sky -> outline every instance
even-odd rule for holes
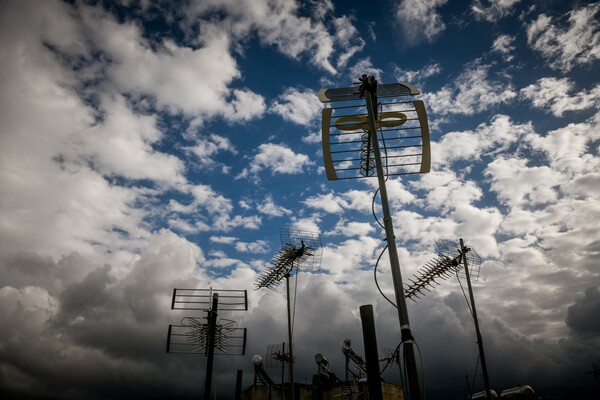
[[[170,310],[172,288],[208,288],[248,290],[249,311],[220,313],[248,330],[246,356],[217,356],[214,364],[217,398],[233,398],[237,368],[244,370],[244,389],[253,382],[252,354],[265,355],[268,345],[287,341],[285,284],[274,290],[254,290],[254,282],[280,248],[279,228],[319,232],[323,243],[321,271],[301,271],[290,280],[296,300],[294,321],[295,381],[309,383],[316,368],[314,353],[323,353],[338,376],[344,376],[343,339],[352,338],[356,352],[364,356],[359,306],[374,306],[379,350],[396,347],[400,339],[397,312],[378,292],[373,277],[374,264],[387,242],[371,213],[376,178],[328,182],[322,162],[320,89],[353,86],[362,73],[374,76],[381,83],[408,82],[421,90],[431,129],[431,173],[390,178],[387,183],[402,273],[405,280],[436,255],[434,239],[463,240],[483,258],[474,292],[492,389],[498,391],[518,385],[599,388],[589,371],[600,362],[600,201],[600,2],[577,1],[468,0],[306,1],[282,0],[114,1],[2,1],[0,5],[0,329],[0,393],[3,398],[114,399],[186,398],[203,394],[206,361],[203,355],[166,354],[167,326],[203,313]],[[478,357],[474,326],[458,280],[453,277],[407,308],[413,332],[422,350],[427,392],[455,390],[466,395],[465,375],[474,373]],[[378,283],[389,297],[394,293],[386,254],[377,268]],[[384,380],[399,383],[398,370],[386,370]],[[266,369],[278,381],[279,369]],[[480,376],[473,389],[484,390]]]

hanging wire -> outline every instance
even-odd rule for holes
[[[377,288],[380,293],[390,304],[396,308],[398,308],[396,304],[385,295],[381,289],[378,283],[377,276],[376,271],[377,273],[377,267],[380,260],[383,254],[388,247],[387,243],[384,248],[381,252],[376,262],[374,270],[374,278]]]
[[[479,364],[480,358],[480,354],[478,353],[475,370],[473,374],[473,377],[469,391],[470,396],[472,396],[476,376]]]
[[[462,292],[469,310],[471,314],[472,318],[474,318],[473,310],[472,309],[470,303],[467,298],[465,291],[458,274],[458,271],[456,271],[456,276],[460,286]]]
[[[291,330],[292,335],[293,337],[295,319],[296,301],[297,292],[298,282],[298,274],[299,276],[298,270],[295,276],[294,298],[293,313],[292,315]]]

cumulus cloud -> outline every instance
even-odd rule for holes
[[[267,195],[261,203],[257,205],[257,210],[262,213],[272,217],[279,217],[284,215],[288,215],[292,213],[292,211],[282,206],[276,205],[271,195]]]
[[[409,70],[401,68],[396,66],[394,69],[394,75],[396,80],[402,82],[406,82],[412,84],[416,86],[420,89],[425,85],[426,80],[430,77],[438,74],[442,71],[442,67],[437,63],[433,63],[435,64],[428,65],[419,70]]]
[[[256,177],[259,172],[265,169],[271,170],[272,174],[295,174],[302,173],[305,167],[314,164],[306,155],[296,153],[287,146],[273,143],[266,143],[260,145],[257,153],[250,162],[250,167],[244,169],[237,177],[237,179],[249,177]]]
[[[510,83],[490,80],[487,76],[491,65],[483,65],[476,61],[474,64],[470,65],[450,84],[445,85],[439,91],[425,94],[428,106],[434,112],[442,115],[451,114],[459,114],[470,115],[487,110],[494,106],[507,102],[515,98],[517,94]]]
[[[589,90],[581,90],[573,95],[568,94],[574,90],[574,83],[568,78],[559,78],[549,77],[540,79],[534,84],[532,84],[520,90],[520,96],[531,101],[534,107],[544,109],[550,109],[553,115],[560,117],[567,111],[583,110],[596,106],[600,101],[600,84]]]
[[[516,48],[514,45],[515,37],[508,35],[499,35],[494,41],[492,47],[492,51],[498,53],[503,56],[505,61],[509,62],[514,59],[514,55],[512,54]]]
[[[351,56],[362,49],[363,43],[358,32],[352,25],[352,21],[347,17],[332,17],[333,6],[329,2],[320,2],[313,6],[312,16],[301,15],[299,3],[282,0],[273,2],[264,0],[257,1],[251,0],[238,1],[228,0],[215,3],[209,2],[193,3],[186,11],[184,18],[188,30],[192,32],[199,18],[213,17],[211,22],[203,21],[224,36],[230,36],[242,40],[253,34],[257,35],[262,44],[275,47],[281,53],[295,60],[305,57],[315,66],[332,74],[336,73],[333,59],[337,58],[340,66],[345,65]],[[214,20],[214,11],[221,11],[221,20]]]
[[[568,312],[566,322],[569,327],[578,333],[585,335],[597,336],[600,335],[600,323],[596,317],[600,311],[600,293],[597,287],[589,287],[585,292],[583,297],[578,298],[573,305],[568,308]]]
[[[584,5],[567,13],[568,26],[552,17],[545,14],[540,15],[526,27],[527,31],[527,42],[533,49],[539,52],[548,61],[551,68],[564,72],[571,70],[575,65],[587,65],[600,58],[600,36],[598,32],[600,25],[596,16],[600,8],[600,3]]]
[[[396,10],[396,16],[406,39],[409,43],[414,44],[419,42],[424,38],[431,42],[443,31],[445,30],[446,26],[441,17],[437,9],[445,5],[448,0],[429,0],[425,1],[411,0],[401,0],[398,4]]]
[[[489,22],[495,22],[504,17],[512,13],[514,6],[521,0],[475,0],[471,6],[471,9],[476,18],[481,20],[485,20]]]
[[[445,134],[439,142],[432,143],[432,153],[437,155],[435,163],[442,167],[458,160],[476,160],[487,155],[492,155],[506,150],[523,138],[536,137],[534,128],[530,123],[522,124],[515,123],[506,115],[498,115],[493,116],[489,123],[482,123],[473,131],[449,132]]]
[[[349,74],[354,83],[365,74],[369,76],[374,76],[377,81],[381,79],[382,70],[373,66],[371,59],[367,57],[356,62],[353,66],[349,68]]]
[[[316,93],[311,90],[307,90],[301,91],[296,88],[287,88],[283,94],[279,96],[279,101],[275,101],[273,105],[269,108],[270,112],[280,115],[283,119],[288,120],[301,125],[312,125],[322,108],[321,104]]]

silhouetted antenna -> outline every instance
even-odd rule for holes
[[[291,356],[289,350],[289,346],[284,342],[280,343],[268,345],[267,352],[265,357],[266,361],[266,368],[276,368],[285,365],[290,362]]]
[[[408,379],[404,387],[404,397],[413,400],[420,400],[422,396],[413,346],[416,342],[411,330],[395,238],[392,217],[388,199],[386,181],[389,176],[426,173],[430,170],[430,143],[428,122],[424,103],[420,100],[402,100],[402,97],[419,95],[420,91],[409,83],[379,84],[374,77],[363,74],[357,87],[322,89],[319,93],[320,101],[327,104],[322,113],[322,139],[324,166],[328,180],[349,179],[377,176],[385,231],[395,297],[401,336],[405,346],[405,355]]]
[[[184,317],[181,321],[179,325],[170,325],[169,341],[168,342],[168,353],[191,354],[202,354],[207,355],[209,350],[210,328],[209,320],[204,317]],[[236,322],[228,319],[219,319],[216,325],[214,343],[215,355],[244,355],[246,343],[246,328],[238,328]]]
[[[294,230],[283,228],[280,231],[282,247],[270,262],[271,266],[268,267],[260,274],[255,283],[256,288],[264,288],[275,289],[283,278],[292,274],[294,268],[299,268],[310,271],[319,271],[322,257],[322,243],[319,233]]]
[[[382,352],[384,356],[380,359],[380,362],[385,362],[386,364],[382,370],[382,373],[388,366],[392,369],[397,369],[401,367],[401,358],[399,348],[400,350],[400,345],[396,349],[386,348],[383,349]]]
[[[263,288],[275,289],[279,284],[282,279],[286,279],[287,301],[288,333],[290,359],[293,359],[292,320],[290,305],[290,288],[289,279],[295,268],[298,270],[302,269],[312,271],[316,271],[320,269],[322,254],[322,243],[319,233],[282,228],[280,231],[280,236],[282,247],[270,262],[271,266],[266,268],[259,276],[255,282],[256,289]],[[289,362],[290,396],[292,400],[294,399],[294,385],[293,362]]]
[[[445,255],[441,254],[434,259],[419,269],[417,274],[414,274],[413,278],[409,278],[410,283],[405,285],[405,297],[415,301],[425,294],[423,290],[430,292],[434,285],[439,285],[441,280],[445,280],[451,277],[459,271],[461,267],[459,263],[461,255],[451,258]]]
[[[470,247],[465,247],[467,264],[469,269],[469,275],[472,282],[476,282],[478,281],[482,259],[474,249]],[[461,254],[461,250],[460,243],[455,241],[440,239],[434,239],[439,254],[451,258]],[[465,278],[465,273],[463,269],[459,267],[459,277]],[[458,263],[462,262],[460,259]]]
[[[342,88],[324,89],[319,92],[319,98],[322,102],[331,104],[322,111],[322,141],[326,173],[328,180],[350,179],[377,176],[376,169],[375,152],[371,143],[369,113],[364,94],[358,86],[353,88]],[[430,147],[428,122],[423,100],[406,101],[397,99],[401,97],[420,94],[418,89],[408,83],[378,84],[376,88],[377,97],[387,99],[374,105],[377,106],[375,126],[378,131],[378,138],[380,145],[385,151],[382,155],[385,176],[426,173],[430,168]]]
[[[591,365],[593,366],[593,370],[586,372],[586,374],[593,375],[593,376],[596,380],[600,380],[600,368],[594,363]]]
[[[218,311],[244,311],[248,310],[247,294],[246,290],[188,289],[179,289],[175,288],[173,292],[171,308],[177,310],[198,310],[207,312],[206,317],[184,317],[178,325],[169,325],[167,337],[167,353],[192,354],[204,354],[207,358],[204,399],[210,398],[212,380],[213,360],[214,355],[244,355],[246,346],[246,328],[237,328],[237,322],[227,319],[217,319]]]

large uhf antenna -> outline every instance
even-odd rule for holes
[[[217,319],[219,311],[247,311],[248,307],[247,294],[246,290],[188,289],[179,289],[175,288],[172,297],[172,309],[179,310],[199,310],[208,313],[203,317],[184,317],[178,325],[169,325],[167,339],[167,353],[191,354],[204,354],[207,358],[204,398],[209,400],[212,386],[213,360],[215,355],[244,355],[246,346],[246,328],[238,328],[235,321],[227,319]]]
[[[259,276],[255,282],[256,289],[262,288],[275,289],[279,284],[282,279],[286,279],[287,299],[288,337],[289,363],[290,396],[291,400],[294,400],[294,394],[293,359],[292,322],[290,302],[290,286],[289,279],[295,269],[299,271],[301,269],[312,271],[317,271],[320,269],[322,254],[322,245],[320,234],[315,232],[311,232],[282,228],[280,231],[280,238],[282,247],[270,262],[271,265],[264,270]],[[282,381],[282,394],[283,392],[283,379]]]
[[[470,299],[470,308],[474,322],[481,365],[487,399],[491,399],[491,391],[484,351],[479,325],[471,281],[478,279],[480,270],[481,258],[473,248],[465,245],[462,238],[458,242],[447,240],[435,239],[436,246],[438,251],[437,257],[421,268],[405,288],[405,297],[415,300],[426,294],[425,291],[429,291],[442,280],[454,275],[465,278],[467,283]],[[462,262],[464,269],[459,265]]]
[[[410,326],[392,220],[387,194],[386,181],[389,176],[426,173],[430,170],[430,151],[429,130],[425,108],[422,100],[400,100],[407,97],[421,94],[417,88],[407,83],[379,85],[373,76],[362,75],[359,87],[323,89],[319,93],[319,100],[329,105],[322,112],[322,141],[325,168],[328,180],[349,179],[377,176],[384,219],[384,227],[387,241],[401,335],[401,339],[404,344],[404,354],[407,365],[408,387],[409,394],[404,397],[413,400],[421,400],[420,386],[413,345],[415,341]],[[382,156],[381,147],[385,150]],[[378,98],[386,98],[380,102]]]

